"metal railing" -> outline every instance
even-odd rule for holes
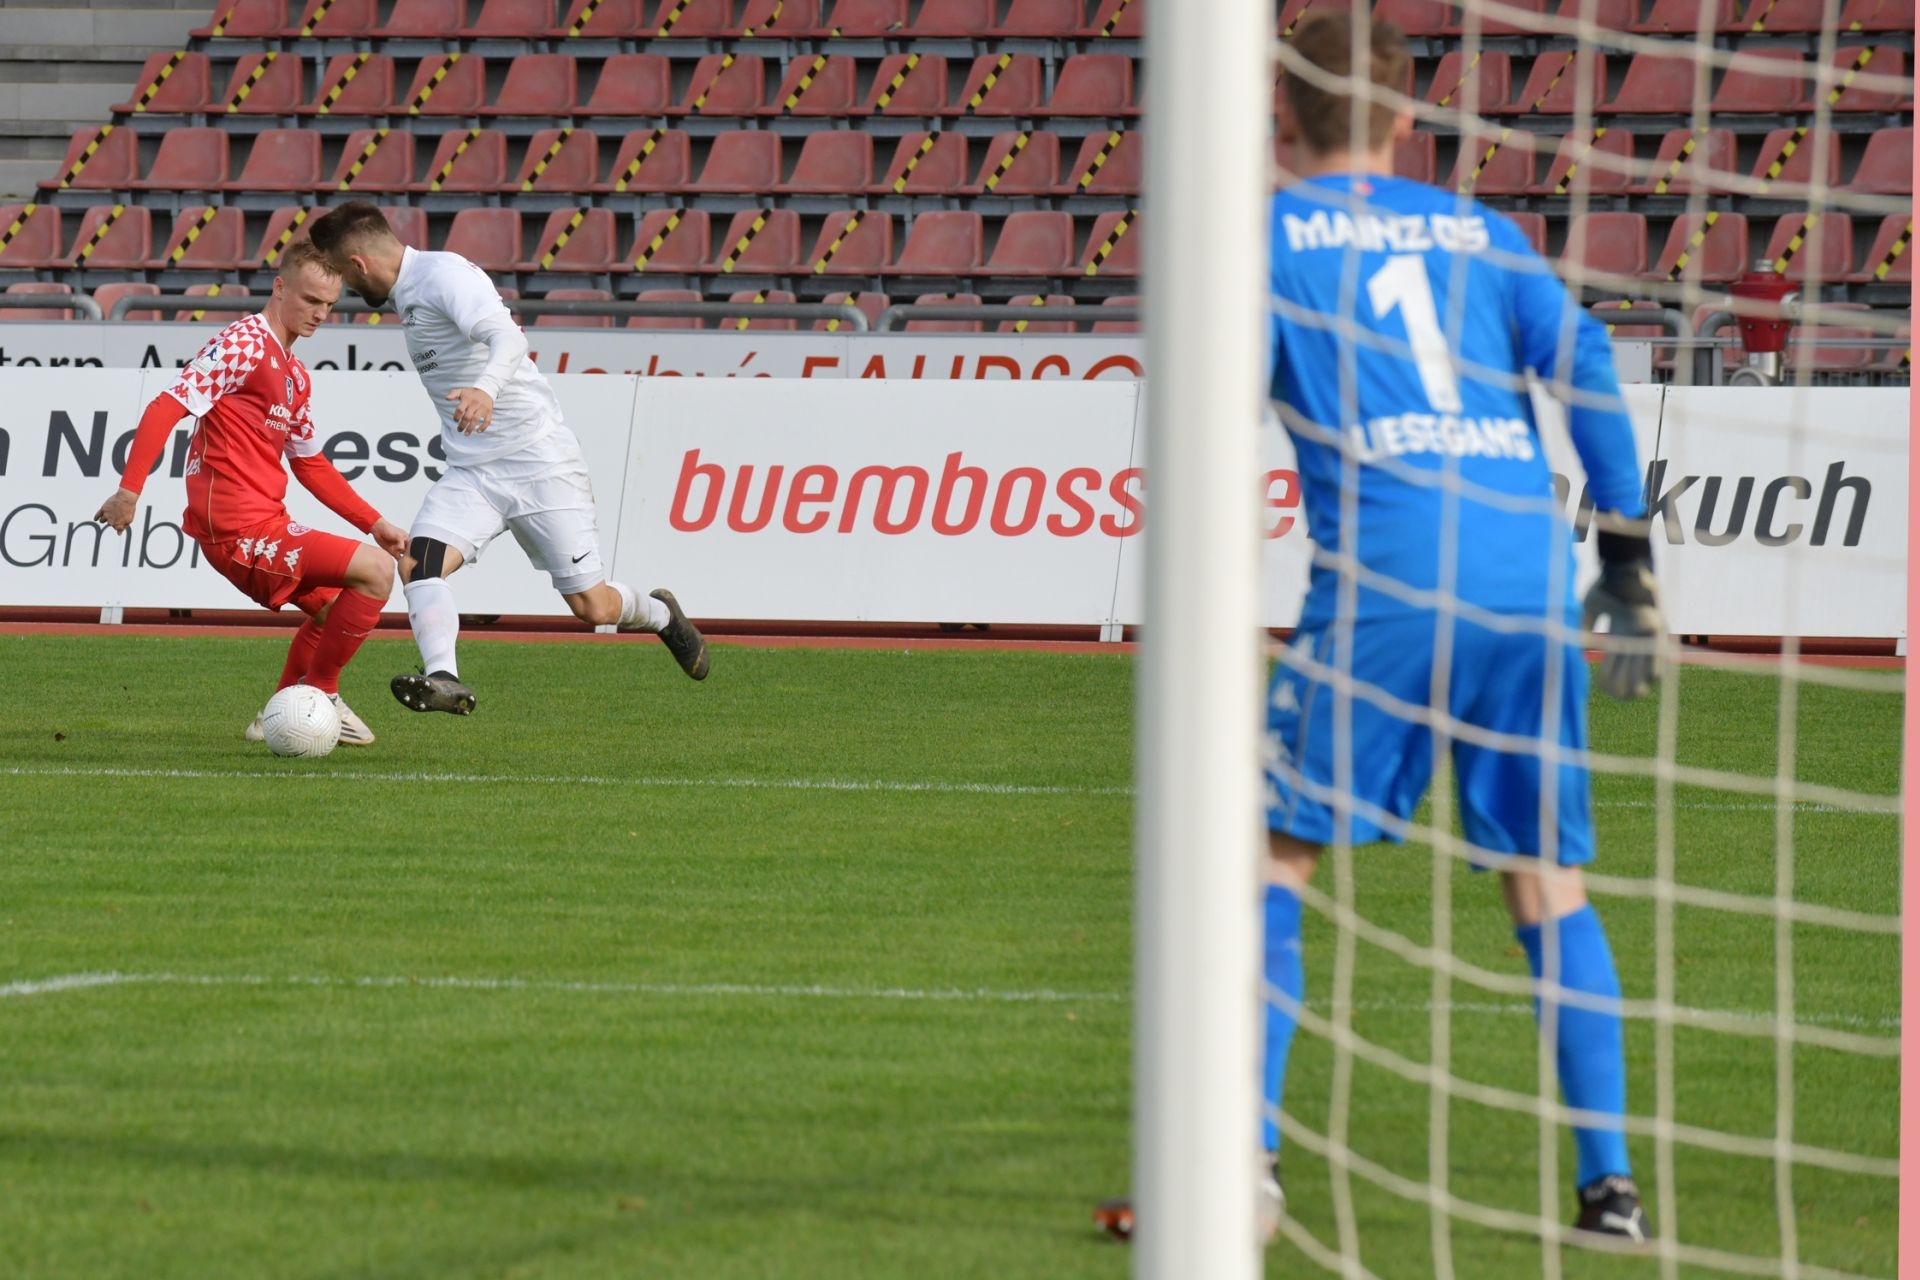
[[[1065,323],[1136,322],[1141,318],[1139,305],[1050,307],[1007,303],[956,304],[932,303],[902,303],[891,305],[881,312],[875,327],[879,332],[890,332],[914,319],[967,321],[982,320],[1025,320],[1038,323]]]
[[[89,319],[97,321],[103,319],[102,310],[93,298],[86,294],[28,294],[0,293],[0,309],[26,309],[56,311],[80,311]]]
[[[631,317],[670,318],[837,320],[856,331],[865,332],[871,328],[865,314],[853,304],[636,301],[582,299],[505,299],[506,305],[516,314],[536,317],[545,315],[624,318]],[[212,296],[130,295],[117,299],[105,318],[118,322],[134,311],[158,311],[166,314],[203,310],[228,312],[257,310],[266,300],[260,295],[235,295]],[[354,315],[370,314],[373,310],[357,299],[348,299],[334,307],[335,314]],[[101,318],[99,307],[83,295],[76,295],[84,300],[95,319]],[[13,305],[10,295],[4,305]]]

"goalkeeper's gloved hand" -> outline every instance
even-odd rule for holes
[[[1658,644],[1665,632],[1652,565],[1650,537],[1643,524],[1633,533],[1597,530],[1597,544],[1601,562],[1601,575],[1586,594],[1583,607],[1584,628],[1590,632],[1604,618],[1612,642],[1601,641],[1605,651],[1599,669],[1600,688],[1617,699],[1630,700],[1647,694],[1658,677]]]

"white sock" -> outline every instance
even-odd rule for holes
[[[619,594],[622,604],[619,626],[623,629],[659,633],[671,620],[671,615],[664,604],[650,596],[641,595],[623,583],[610,580],[609,585]]]
[[[444,579],[434,578],[408,582],[404,585],[411,627],[427,673],[443,671],[458,675],[456,650],[459,628],[459,616],[451,588]]]

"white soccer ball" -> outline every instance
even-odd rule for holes
[[[331,697],[311,686],[296,683],[278,691],[270,698],[261,715],[266,744],[275,755],[290,757],[324,757],[338,745],[341,731],[340,717]]]

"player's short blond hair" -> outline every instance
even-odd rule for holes
[[[1353,149],[1354,40],[1356,35],[1353,16],[1345,12],[1325,12],[1305,19],[1296,29],[1290,45],[1301,60],[1331,76],[1344,80],[1350,88],[1332,92],[1292,72],[1284,76],[1285,97],[1299,139],[1312,152],[1323,155]],[[1366,85],[1358,90],[1367,96],[1366,149],[1378,149],[1390,139],[1400,109],[1369,91],[1383,88],[1403,90],[1411,57],[1403,33],[1391,23],[1372,20],[1360,34],[1367,61]]]
[[[291,280],[304,265],[313,267],[328,277],[338,276],[338,272],[325,254],[309,241],[301,240],[293,243],[282,253],[276,267],[276,276]]]

